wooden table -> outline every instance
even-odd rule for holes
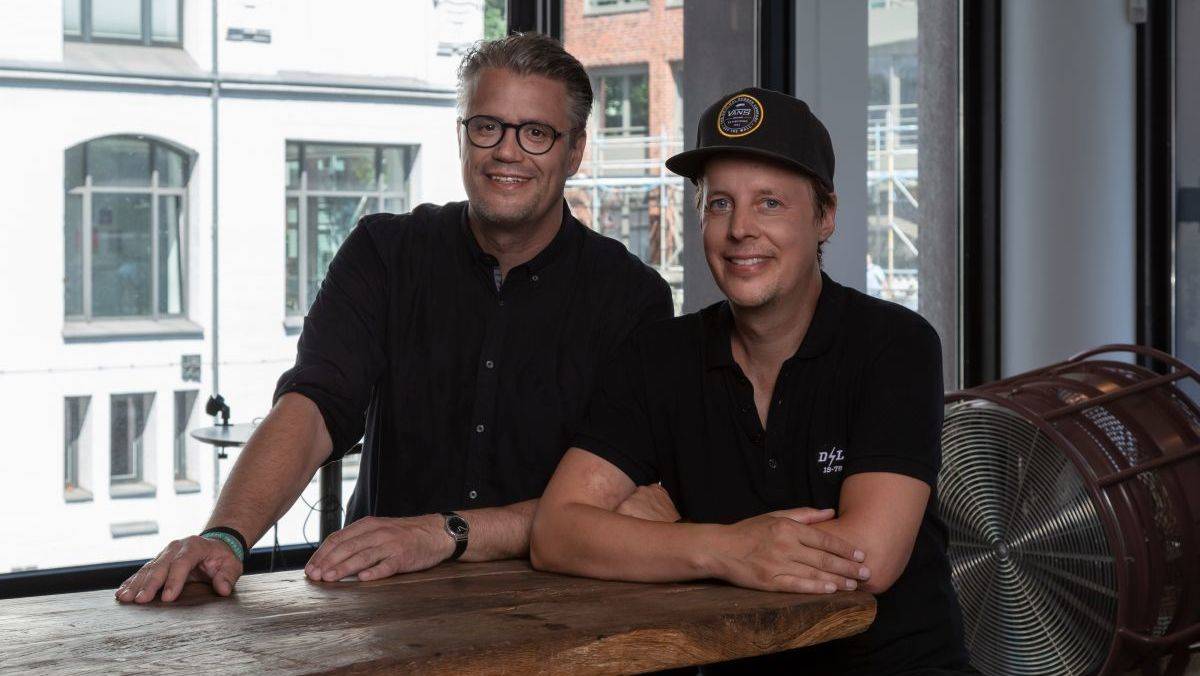
[[[406,673],[628,673],[699,664],[772,652],[828,641],[864,631],[875,616],[875,598],[861,591],[814,596],[759,592],[718,584],[634,584],[581,579],[533,571],[524,561],[448,564],[427,571],[370,582],[313,583],[299,571],[244,576],[232,598],[217,597],[207,586],[191,583],[173,604],[120,605],[111,590],[0,601],[0,672],[32,673],[261,672],[297,673],[394,671]]]

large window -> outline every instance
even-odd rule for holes
[[[563,6],[563,36],[565,47],[582,62],[591,77],[594,99],[587,151],[578,173],[567,182],[566,197],[575,216],[592,228],[625,244],[628,249],[656,270],[671,284],[677,311],[683,306],[683,179],[665,170],[664,159],[682,150],[683,12],[663,0],[565,0]]]
[[[116,42],[161,45],[179,45],[181,41],[182,23],[181,0],[64,0],[63,7],[64,26],[62,31],[67,39],[94,42]]]
[[[186,312],[186,188],[191,165],[187,155],[165,144],[139,137],[108,137],[76,146],[66,152],[65,243],[65,316],[71,319],[185,316]]]
[[[918,101],[917,0],[870,0],[868,12],[868,33],[867,186],[868,192],[867,291],[873,295],[903,304],[915,310],[919,307],[918,260],[920,234],[918,164]]]
[[[137,484],[145,482],[148,476],[146,465],[153,437],[147,430],[154,398],[154,393],[112,394],[110,407],[110,482],[115,487],[120,484]]]
[[[409,210],[409,179],[416,150],[412,147],[327,144],[288,142],[286,150],[287,175],[285,256],[286,260],[286,313],[292,316],[304,314],[311,304],[332,258],[361,216],[378,212],[403,213]]]

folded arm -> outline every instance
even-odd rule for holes
[[[904,475],[885,472],[867,472],[849,476],[843,482],[839,496],[839,512],[837,518],[813,525],[818,529],[854,543],[864,551],[866,564],[873,575],[861,586],[865,590],[876,594],[886,591],[901,575],[908,564],[930,494],[930,486],[923,481]]]
[[[870,574],[860,562],[864,555],[841,538],[806,525],[830,518],[831,514],[809,509],[789,510],[756,517],[731,525],[650,522],[613,511],[636,489],[633,481],[615,465],[585,450],[573,448],[565,455],[540,502],[534,520],[530,551],[532,564],[537,568],[598,578],[648,582],[680,581],[716,577],[742,586],[781,591],[820,593],[853,588]]]

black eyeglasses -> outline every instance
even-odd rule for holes
[[[464,120],[460,119],[459,123],[466,127],[468,140],[476,147],[491,148],[501,143],[507,129],[511,128],[515,130],[518,145],[526,152],[533,155],[540,155],[549,151],[559,137],[569,134],[572,130],[560,132],[547,124],[538,122],[527,122],[520,124],[507,123],[488,115],[477,115]]]

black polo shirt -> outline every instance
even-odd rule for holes
[[[480,248],[467,224],[467,202],[422,206],[405,215],[380,214],[364,217],[338,250],[304,323],[295,366],[280,376],[274,398],[296,391],[317,403],[333,441],[332,461],[339,458],[366,434],[357,484],[348,509],[347,524],[364,516],[407,516],[450,510],[503,505],[539,497],[571,439],[592,392],[594,376],[634,327],[673,315],[670,290],[662,278],[617,242],[589,230],[571,215],[564,202],[562,227],[548,246],[529,261],[512,269],[499,286],[494,271],[499,262]]]
[[[638,331],[619,352],[601,380],[587,418],[573,444],[607,459],[640,485],[661,480],[684,517],[696,522],[727,524],[775,510],[799,507],[838,508],[842,480],[858,472],[890,472],[912,476],[935,487],[939,463],[943,402],[940,344],[936,331],[916,313],[839,285],[826,276],[812,322],[796,354],[783,363],[771,400],[766,430],[759,422],[751,385],[733,358],[730,341],[732,316],[727,302]],[[928,504],[908,567],[889,590],[878,596],[878,617],[865,634],[808,648],[706,668],[705,672],[771,673],[777,670],[811,673],[883,674],[930,668],[966,668],[960,611],[951,583],[945,548],[947,536],[933,496]]]

